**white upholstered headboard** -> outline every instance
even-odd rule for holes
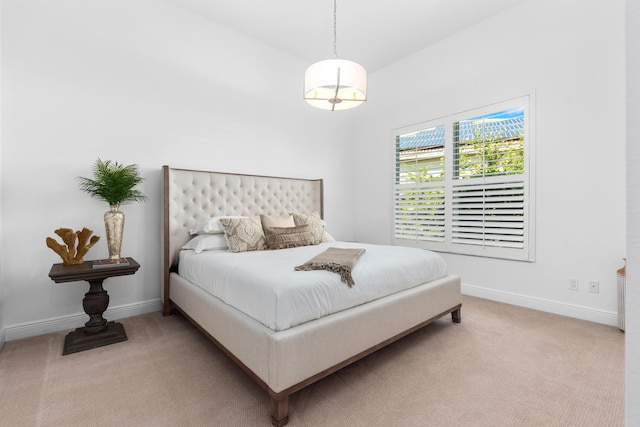
[[[213,216],[228,215],[254,216],[259,214],[278,215],[293,211],[304,213],[319,212],[323,217],[323,181],[319,179],[314,180],[237,174],[191,170],[171,168],[165,165],[163,169],[163,239],[163,263],[165,286],[164,293],[168,294],[169,269],[177,263],[177,255],[180,249],[190,238],[189,231],[199,223]]]

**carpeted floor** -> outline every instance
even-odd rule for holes
[[[462,324],[453,324],[448,316],[291,396],[289,426],[624,426],[624,334],[616,328],[470,297],[463,297]],[[267,394],[183,318],[155,313],[122,320],[130,340],[124,342],[62,357],[63,332],[6,343],[0,354],[0,426],[269,426],[270,402]]]

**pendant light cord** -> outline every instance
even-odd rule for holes
[[[334,58],[338,59],[337,58],[337,0],[334,0]]]

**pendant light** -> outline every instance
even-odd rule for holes
[[[360,65],[354,62],[337,58],[337,33],[336,29],[337,19],[337,0],[334,0],[334,58],[317,62],[308,67],[305,73],[304,98],[309,104],[315,107],[327,110],[343,110],[357,107],[366,101],[366,70]]]

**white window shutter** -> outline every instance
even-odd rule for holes
[[[395,130],[394,242],[401,245],[409,243],[438,251],[521,260],[533,260],[533,240],[529,234],[533,228],[532,183],[529,172],[532,166],[529,103],[529,95],[520,98],[427,122]]]

